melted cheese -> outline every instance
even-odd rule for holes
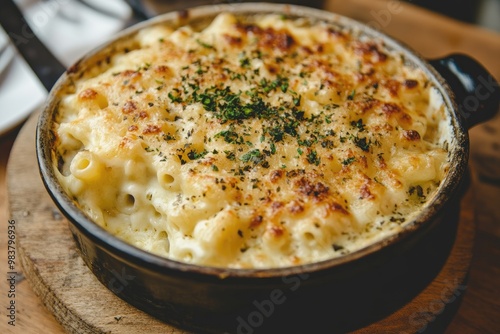
[[[256,16],[250,19],[222,13],[201,31],[188,26],[175,29],[160,25],[146,28],[134,35],[128,47],[116,52],[99,67],[86,72],[74,84],[74,90],[61,95],[57,128],[60,179],[67,191],[93,220],[113,234],[142,249],[174,260],[201,265],[238,268],[262,268],[292,266],[324,260],[353,252],[399,230],[415,216],[433,195],[446,173],[448,162],[443,137],[447,127],[441,120],[446,119],[445,107],[423,71],[407,65],[399,54],[387,50],[381,42],[360,38],[353,32],[320,22],[310,24],[300,19],[288,19],[275,15]]]

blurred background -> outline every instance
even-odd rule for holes
[[[500,0],[402,0],[411,3],[450,17],[469,23],[476,24],[495,30],[500,31]],[[193,0],[189,1],[183,0],[143,0],[143,6],[148,14],[156,13],[184,7],[188,4],[219,3],[228,3],[243,2],[243,0],[222,0],[218,1],[202,0]],[[314,7],[321,7],[324,1],[320,0],[279,0],[267,2],[281,2],[302,4]],[[336,2],[343,1],[353,1],[351,0],[332,0]],[[140,1],[131,0],[130,3],[139,3]]]
[[[462,21],[474,24],[477,24],[493,30],[500,31],[500,0],[419,0],[405,0],[405,1],[434,11]]]

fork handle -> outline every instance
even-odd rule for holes
[[[0,23],[19,52],[26,61],[45,88],[50,91],[60,76],[65,72],[66,68],[38,38],[25,19],[22,13],[13,0],[2,1],[2,9],[0,12]]]

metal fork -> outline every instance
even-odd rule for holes
[[[150,18],[150,16],[146,14],[144,7],[142,5],[142,1],[138,0],[124,0],[123,2],[127,4],[132,11],[132,15],[130,19],[126,22],[126,26],[131,25]],[[110,10],[100,6],[96,5],[93,3],[86,0],[76,0],[76,1],[93,10],[99,13],[115,19],[124,19],[121,16]]]

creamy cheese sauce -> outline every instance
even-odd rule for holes
[[[267,15],[248,18],[222,12],[207,28],[199,30],[186,26],[175,29],[161,25],[146,28],[134,35],[128,47],[112,55],[98,68],[83,74],[74,84],[74,91],[62,95],[56,129],[60,179],[66,190],[95,222],[113,234],[142,249],[174,260],[201,265],[237,268],[264,268],[300,265],[345,255],[401,230],[434,195],[448,168],[446,144],[449,136],[446,111],[442,98],[422,70],[408,65],[400,54],[387,50],[382,42],[358,37],[356,33],[327,23]]]

